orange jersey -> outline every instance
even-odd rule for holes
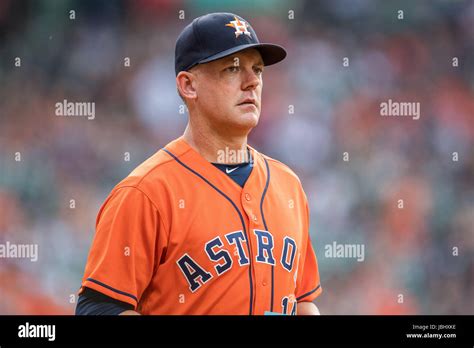
[[[248,145],[253,161],[252,171],[243,188],[206,160],[180,137],[170,143],[140,165],[126,178],[114,188],[99,211],[96,224],[96,232],[88,258],[80,293],[86,286],[110,297],[131,304],[141,314],[211,314],[260,315],[267,311],[296,315],[296,302],[314,300],[321,292],[317,260],[309,236],[309,212],[306,197],[298,177],[285,165],[260,153]]]

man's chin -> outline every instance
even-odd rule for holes
[[[241,128],[250,130],[258,125],[259,118],[259,114],[258,114],[254,112],[248,112],[241,114],[238,118],[238,127],[242,127]]]

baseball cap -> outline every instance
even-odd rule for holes
[[[183,29],[176,42],[175,53],[175,69],[176,75],[181,71],[186,71],[198,64],[205,63],[225,57],[239,51],[250,48],[254,48],[259,51],[263,59],[264,65],[271,65],[279,62],[285,58],[287,53],[284,48],[276,44],[264,43],[260,42],[254,30],[249,23],[239,16],[231,13],[212,13],[201,16],[195,19]]]

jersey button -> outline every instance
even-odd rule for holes
[[[254,216],[252,217],[254,222],[257,222],[258,220],[257,216],[256,215],[252,215]]]
[[[262,283],[263,286],[266,286],[267,284],[266,280],[265,282],[264,280]]]
[[[249,193],[246,193],[245,195],[245,199],[248,201],[252,200],[251,199],[251,197]]]

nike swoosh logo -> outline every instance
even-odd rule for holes
[[[226,167],[226,172],[227,174],[231,173],[237,169],[239,168],[237,167],[234,168],[230,170],[227,168]]]

